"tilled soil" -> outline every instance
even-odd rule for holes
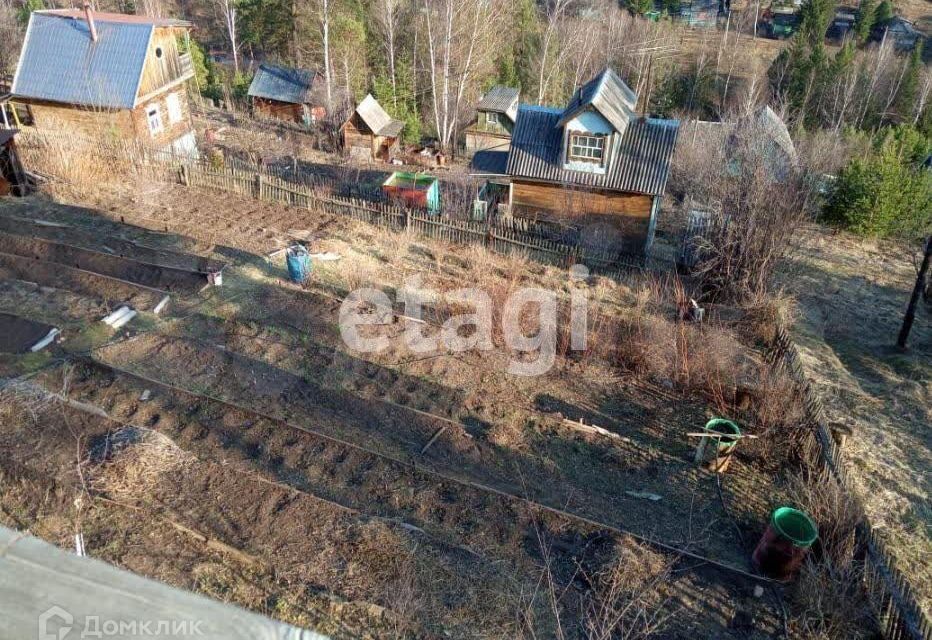
[[[78,247],[35,238],[30,238],[0,232],[0,252],[60,264],[117,278],[161,290],[193,293],[204,287],[207,283],[206,274],[174,268],[154,265],[105,253],[101,253]]]
[[[30,347],[46,336],[53,327],[49,325],[5,313],[0,313],[0,353],[23,353],[28,351]]]
[[[154,308],[166,294],[163,292],[63,265],[41,261],[22,256],[0,253],[0,276],[7,277],[78,293],[84,296],[103,300],[113,304],[119,303],[126,304],[138,309],[148,310]]]
[[[0,208],[0,232],[8,234],[41,239],[70,245],[149,264],[202,273],[219,270],[224,266],[223,262],[206,257],[144,245],[137,241],[116,236],[104,236],[99,233],[70,226],[64,227],[38,224],[27,219],[13,216]]]
[[[75,370],[46,372],[36,378],[50,389],[105,408],[116,421],[158,430],[197,461],[158,480],[131,506],[93,507],[81,519],[91,530],[90,552],[122,566],[341,637],[397,636],[399,620],[412,620],[414,636],[507,637],[517,636],[516,600],[536,619],[539,638],[555,635],[539,580],[548,565],[566,599],[566,626],[580,629],[580,606],[608,550],[633,544],[613,526],[745,568],[748,540],[756,540],[776,479],[739,455],[717,493],[714,478],[694,466],[686,433],[707,420],[704,405],[642,381],[602,379],[592,368],[563,362],[551,375],[535,381],[510,382],[484,354],[441,355],[416,361],[400,347],[367,361],[346,354],[335,323],[339,299],[247,280],[233,267],[229,279],[235,295],[157,323],[156,328],[96,351],[94,357],[155,379],[148,382],[81,358]],[[188,231],[200,241],[116,223],[122,213],[64,212],[58,204],[36,207],[33,217],[78,225],[90,248],[95,234],[114,252],[138,243],[220,256],[241,265],[265,266],[260,254],[285,243],[291,230],[298,236],[344,233],[347,223],[256,201],[252,210],[213,207],[181,195],[151,205],[161,218],[148,220],[135,204],[125,218]],[[662,637],[771,638],[780,624],[773,601],[753,598],[753,583],[732,572],[682,557],[660,589],[664,611],[675,614]],[[43,504],[44,479],[62,476],[75,488],[75,426],[70,419],[48,422],[49,455],[12,455],[17,491],[4,489],[0,498],[17,506],[0,517],[67,546],[72,507],[60,483]],[[106,281],[78,272],[56,283],[84,295]],[[611,440],[574,431],[562,418],[598,424],[622,437]],[[59,292],[56,313],[85,304]],[[76,436],[87,444],[103,432],[97,424]],[[218,543],[212,546],[180,531],[175,523]],[[528,505],[527,498],[570,513],[562,514]],[[644,492],[660,494],[660,500],[644,499]]]
[[[387,397],[378,380],[389,380],[396,374],[371,363],[350,364],[346,369],[331,360],[330,369],[359,370],[370,395],[359,395],[327,381],[339,374],[324,373],[328,361],[307,360],[307,351],[299,353],[295,364],[280,366],[294,354],[284,349],[269,349],[268,343],[249,343],[257,351],[250,354],[235,340],[218,345],[205,341],[148,334],[103,348],[94,355],[107,363],[250,408],[402,461],[415,461],[452,477],[472,481],[617,526],[637,534],[677,545],[692,545],[699,553],[746,568],[747,551],[736,541],[714,487],[714,478],[696,467],[690,458],[676,459],[656,448],[642,447],[632,440],[605,443],[563,434],[553,427],[527,432],[524,451],[501,446],[483,435],[482,418],[449,412],[438,418],[416,412]],[[745,482],[726,484],[752,496],[767,490],[753,474],[735,475]],[[644,492],[645,484],[663,480],[662,500],[650,501],[630,494]],[[696,520],[693,540],[683,528],[683,513]],[[270,353],[281,360],[272,365],[264,360]],[[442,430],[427,450],[422,450]]]
[[[431,475],[304,432],[289,429],[246,411],[199,399],[193,403],[190,396],[162,388],[153,389],[145,383],[89,365],[74,370],[69,385],[74,396],[97,403],[119,419],[155,428],[189,452],[215,460],[219,452],[224,465],[243,475],[255,474],[345,506],[354,511],[380,517],[393,530],[408,532],[419,540],[418,527],[433,541],[468,563],[456,566],[489,585],[488,566],[499,567],[519,583],[532,578],[542,558],[538,535],[543,536],[553,570],[570,579],[577,564],[592,561],[588,556],[604,546],[604,539],[615,537],[609,532],[552,514],[531,512],[523,503],[505,500],[495,494],[439,480]],[[733,621],[756,617],[761,629],[776,623],[769,603],[753,599],[750,586],[729,574],[689,572],[668,584],[670,604],[679,614],[671,628],[681,630],[667,637],[689,637],[685,630],[696,624],[715,630],[709,637],[753,637]],[[264,502],[248,499],[235,503],[250,516],[244,520],[230,514],[206,516],[199,524],[225,541],[240,540],[235,546],[262,551],[262,546],[247,546],[256,529],[262,530],[266,516],[257,517],[252,510]],[[699,607],[697,600],[717,602],[715,616]],[[141,403],[138,398],[145,387],[150,389],[151,399]],[[352,583],[352,574],[333,579]],[[503,594],[497,591],[491,603],[500,603]],[[47,382],[54,388],[60,382],[53,377]],[[443,583],[460,579],[448,574]],[[476,637],[474,628],[462,637]],[[189,509],[216,509],[207,505]],[[230,525],[231,518],[243,525]]]

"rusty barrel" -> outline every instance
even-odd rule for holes
[[[808,515],[801,511],[790,507],[780,507],[774,511],[770,522],[752,556],[753,563],[760,572],[769,577],[782,581],[788,581],[792,579],[802,563],[809,549],[819,536],[816,525]]]

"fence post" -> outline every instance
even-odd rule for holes
[[[189,170],[189,166],[184,162],[181,166],[181,181],[184,186],[190,186]]]
[[[405,230],[409,232],[411,225],[411,212],[410,208],[406,208],[405,211]]]
[[[263,182],[261,173],[257,172],[255,178],[255,188],[256,198],[262,200],[262,182]]]

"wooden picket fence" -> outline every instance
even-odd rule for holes
[[[866,517],[856,530],[856,535],[863,552],[863,586],[873,609],[884,637],[893,640],[932,640],[932,624],[919,605],[914,592],[906,577],[895,567],[886,544],[875,532]],[[804,402],[807,419],[813,427],[813,444],[818,448],[826,470],[849,494],[856,495],[841,446],[837,444],[826,424],[824,405],[808,379],[797,347],[785,329],[780,326],[771,349],[771,360],[784,368],[794,380]]]
[[[628,273],[647,270],[644,257],[620,252],[604,252],[543,237],[534,232],[520,231],[513,221],[485,222],[455,220],[423,210],[403,207],[390,202],[334,195],[326,184],[298,184],[257,166],[248,170],[235,166],[212,166],[206,162],[186,162],[181,165],[178,174],[182,184],[216,189],[324,213],[343,216],[396,231],[412,231],[423,236],[452,243],[481,245],[501,254],[521,254],[540,262],[561,266],[577,263],[584,264],[594,271],[610,277],[620,277]]]

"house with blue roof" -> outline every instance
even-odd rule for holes
[[[194,75],[190,55],[182,50],[192,24],[181,20],[92,11],[86,3],[83,10],[70,9],[34,11],[31,15],[11,90],[12,101],[27,106],[36,129],[94,138],[108,137],[137,140],[150,147],[188,155],[197,151],[185,85]]]
[[[250,85],[248,92],[254,114],[298,123],[309,124],[323,119],[327,114],[327,104],[324,80],[315,70],[281,66],[266,63],[260,65]]]
[[[507,181],[507,190],[491,190],[501,195],[494,207],[504,214],[546,222],[566,230],[562,237],[573,236],[583,245],[626,253],[643,253],[650,249],[679,129],[679,121],[645,117],[636,113],[638,97],[609,67],[576,90],[565,107],[519,105],[509,150],[504,152],[482,151],[473,160],[473,174],[489,176],[490,183]]]

